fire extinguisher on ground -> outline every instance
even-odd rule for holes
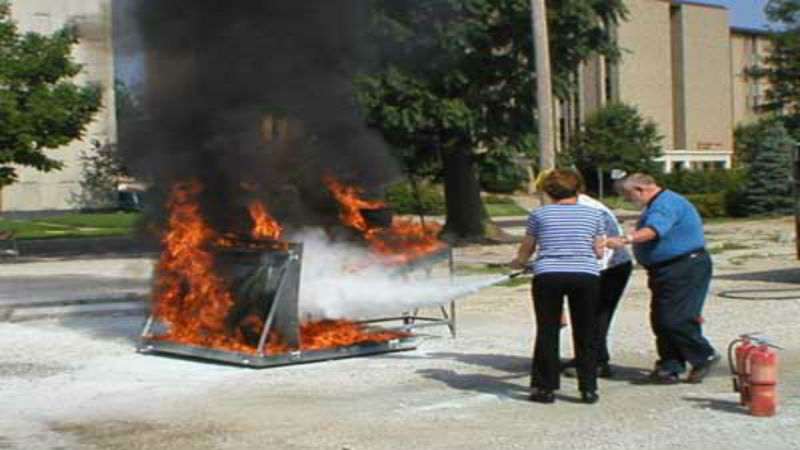
[[[734,392],[740,392],[740,405],[748,407],[750,415],[761,416],[774,416],[777,406],[777,378],[778,358],[777,353],[772,349],[781,349],[781,347],[771,343],[763,337],[752,333],[741,335],[728,346],[728,355],[730,367],[733,377]]]

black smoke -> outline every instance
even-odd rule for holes
[[[397,173],[396,165],[379,136],[366,128],[354,100],[353,78],[364,62],[364,42],[359,36],[365,25],[364,1],[322,0],[212,0],[144,0],[132,8],[142,42],[145,64],[145,76],[142,95],[143,119],[124,131],[126,139],[122,144],[127,165],[141,177],[152,182],[161,202],[175,182],[195,180],[202,184],[201,204],[204,215],[219,229],[229,231],[240,223],[250,200],[260,198],[279,221],[290,226],[325,225],[335,219],[339,210],[321,179],[326,174],[367,189],[367,195],[376,195]]]

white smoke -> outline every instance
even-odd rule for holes
[[[507,279],[505,275],[471,276],[452,277],[447,274],[431,277],[418,273],[404,277],[397,274],[397,268],[385,265],[374,254],[350,244],[331,242],[321,230],[312,230],[293,236],[291,240],[303,242],[303,250],[299,299],[299,309],[302,317],[321,318],[364,318],[412,311],[417,308],[441,305],[453,300],[473,294],[479,290]]]

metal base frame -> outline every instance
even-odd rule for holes
[[[447,326],[453,339],[457,337],[455,300],[446,305],[441,305],[439,309],[441,317],[421,316],[418,309],[405,313],[401,317],[391,318],[384,318],[364,321],[361,323],[372,323],[395,320],[401,320],[403,325],[400,329],[407,331],[414,329],[420,328],[440,326]],[[432,266],[437,263],[443,261],[448,261],[448,273],[452,280],[454,269],[454,262],[452,248],[448,246],[430,254],[404,265],[399,273],[403,276],[407,276],[414,271],[419,269],[423,269],[429,278],[432,272]]]
[[[299,350],[281,354],[250,354],[177,343],[163,340],[143,338],[137,348],[140,353],[150,353],[174,355],[221,362],[255,368],[265,368],[362,356],[416,349],[419,340],[415,338],[408,338],[394,339],[383,342],[372,342],[348,346],[317,350]]]

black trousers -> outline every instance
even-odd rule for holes
[[[709,288],[712,272],[712,262],[707,252],[701,251],[666,265],[648,268],[648,285],[651,291],[651,326],[656,338],[656,345],[659,358],[658,367],[669,372],[680,373],[684,371],[687,362],[693,366],[704,361],[714,354],[714,350],[702,333],[701,321],[702,311]]]
[[[610,358],[610,354],[608,350],[607,340],[608,334],[614,313],[623,294],[632,272],[634,264],[630,261],[607,269],[601,272],[600,281],[600,293],[599,304],[597,310],[597,331],[594,340],[595,350],[599,364],[604,364],[609,362]]]
[[[537,326],[530,386],[544,389],[557,390],[560,386],[560,362],[559,353],[560,321],[563,308],[563,298],[567,297],[572,323],[573,340],[575,344],[575,348],[579,387],[580,391],[592,391],[597,389],[596,374],[597,357],[593,343],[597,327],[597,317],[596,310],[598,305],[600,280],[599,276],[582,273],[559,272],[535,275],[532,284],[533,302]]]

